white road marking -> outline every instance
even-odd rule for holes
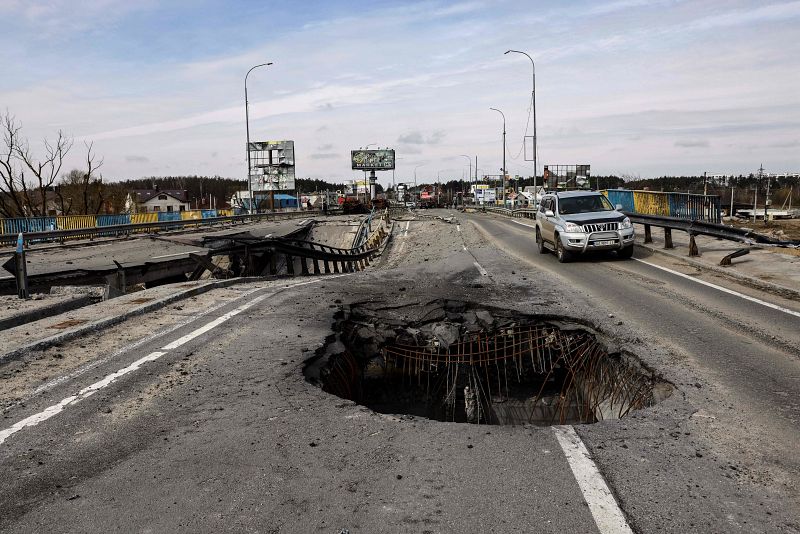
[[[477,262],[473,262],[474,265],[478,270],[482,276],[488,276],[488,272],[476,261]]]
[[[27,401],[32,398],[42,393],[51,389],[68,380],[75,378],[96,367],[124,353],[134,349],[150,341],[154,338],[164,336],[230,304],[230,302],[223,302],[192,316],[155,333],[151,337],[146,337],[124,346],[108,356],[95,360],[87,364],[73,372],[59,377],[37,387],[29,396],[24,398],[18,403]],[[237,298],[246,297],[255,292],[262,290],[262,288],[256,288],[245,292],[245,293]]]
[[[407,241],[402,241],[399,248],[398,249],[398,254],[401,254],[405,246],[406,242]]]
[[[461,232],[461,230],[460,225],[455,226],[457,227],[457,231],[460,232]]]
[[[402,236],[400,236],[404,238],[408,236],[410,221],[408,221],[403,232]]]
[[[188,251],[182,252],[169,254],[156,256],[151,256],[151,259],[157,259],[177,256],[186,255],[192,253],[205,252],[202,250],[190,250],[192,251]]]
[[[32,415],[16,423],[10,427],[0,431],[0,444],[4,443],[9,437],[25,428],[34,426],[53,417],[62,411],[68,406],[76,403],[92,395],[98,391],[108,386],[121,377],[140,368],[145,363],[156,360],[165,355],[170,350],[178,347],[221,324],[267,298],[275,295],[277,291],[257,297],[250,301],[169,344],[159,351],[155,351],[139,359],[127,366],[80,390],[77,394],[66,397],[56,404],[50,406],[38,413]],[[321,278],[293,284],[289,284],[278,290],[316,283],[322,280]],[[349,275],[349,272],[334,276],[328,276],[324,278],[336,278]]]
[[[695,282],[741,298],[782,312],[793,316],[800,317],[800,312],[776,305],[742,293],[708,282],[698,279],[686,274],[664,267],[640,259],[634,258],[634,260],[647,265]]]
[[[527,228],[533,229],[535,228],[535,224],[533,225],[528,224],[512,219],[510,219],[510,222],[523,226],[524,226]]]
[[[101,380],[81,390],[78,394],[67,397],[58,403],[47,408],[41,412],[30,416],[16,423],[9,428],[0,431],[0,445],[12,435],[27,427],[34,426],[56,415],[65,409],[66,407],[94,394],[97,391],[107,386],[122,376],[136,370],[144,363],[155,360],[167,353],[165,352],[156,351],[134,362],[128,366],[107,376]]]
[[[554,434],[562,449],[601,534],[620,534],[633,533],[611,492],[580,438],[572,426],[553,426]]]
[[[462,245],[464,251],[467,251],[467,247],[464,245]]]
[[[300,226],[304,225],[305,224],[310,220],[307,219],[305,219],[303,220],[298,223],[296,223]]]
[[[164,346],[162,350],[168,351],[179,347],[199,336],[222,324],[231,318],[245,311],[256,304],[266,299],[270,295],[262,295],[255,298],[249,302],[227,313],[178,339]]]

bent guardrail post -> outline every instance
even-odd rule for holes
[[[694,234],[690,232],[689,235],[690,239],[689,248],[689,256],[691,257],[700,256],[700,253],[696,243],[695,236]]]
[[[750,253],[750,248],[743,248],[745,249],[740,249],[722,258],[719,265],[723,266],[727,266],[732,265],[732,259],[746,255]]]

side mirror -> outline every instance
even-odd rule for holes
[[[616,204],[615,206],[616,210],[622,210],[623,208],[624,207],[620,204]]]
[[[545,210],[545,216],[548,217],[554,217],[554,215],[555,215],[553,211],[548,209],[549,210]]]

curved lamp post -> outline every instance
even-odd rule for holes
[[[247,86],[247,79],[250,73],[255,69],[260,67],[269,66],[273,64],[272,62],[265,63],[256,65],[249,69],[246,74],[244,84],[245,96],[246,118],[247,145],[246,148],[248,169],[247,170],[247,175],[249,199],[249,206],[248,213],[252,215],[254,208],[254,201],[252,188],[251,173],[250,143],[249,128],[249,108]]]
[[[503,121],[503,135],[502,139],[503,147],[502,189],[502,206],[505,207],[506,176],[506,119],[504,113],[500,110],[496,108],[491,107],[488,109],[496,111],[502,115]]]
[[[537,145],[538,139],[537,135],[535,95],[535,64],[533,58],[525,52],[516,50],[508,50],[504,54],[513,53],[523,54],[528,57],[532,65],[532,106],[534,130],[533,135],[534,144],[533,148],[534,166],[534,196],[537,183],[538,161]]]

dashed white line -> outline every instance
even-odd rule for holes
[[[461,232],[461,228],[460,225],[456,225],[457,231],[460,232]]]
[[[526,224],[522,222],[511,219],[510,222],[517,224],[521,226],[525,226],[526,228],[533,229],[535,228],[535,224],[533,225]]]
[[[632,534],[632,531],[608,486],[590,456],[583,442],[571,426],[553,426],[555,436],[561,447],[601,534]]]
[[[482,276],[488,276],[488,272],[476,261],[477,262],[473,262],[474,267],[475,266]]]
[[[9,437],[25,428],[34,426],[53,417],[70,405],[74,404],[92,395],[96,392],[108,386],[121,377],[138,369],[145,363],[159,359],[170,351],[180,346],[223,323],[276,293],[272,292],[258,297],[246,303],[165,346],[161,350],[153,352],[139,359],[127,366],[80,390],[77,394],[69,396],[37,413],[30,416],[16,423],[10,427],[0,431],[0,444],[4,443]],[[281,289],[292,288],[321,281],[321,279],[316,279],[285,286]],[[350,275],[347,273],[324,278],[335,278]]]
[[[718,290],[773,309],[793,316],[800,317],[800,312],[799,312],[768,302],[759,299],[715,284],[698,279],[686,274],[636,258],[634,260],[652,267],[669,273]]]
[[[401,237],[406,238],[408,235],[410,225],[410,221],[408,221]]]
[[[168,254],[156,256],[151,256],[151,259],[157,259],[177,256],[186,255],[192,253],[205,252],[202,250],[190,250],[192,251],[187,251],[183,252]]]

